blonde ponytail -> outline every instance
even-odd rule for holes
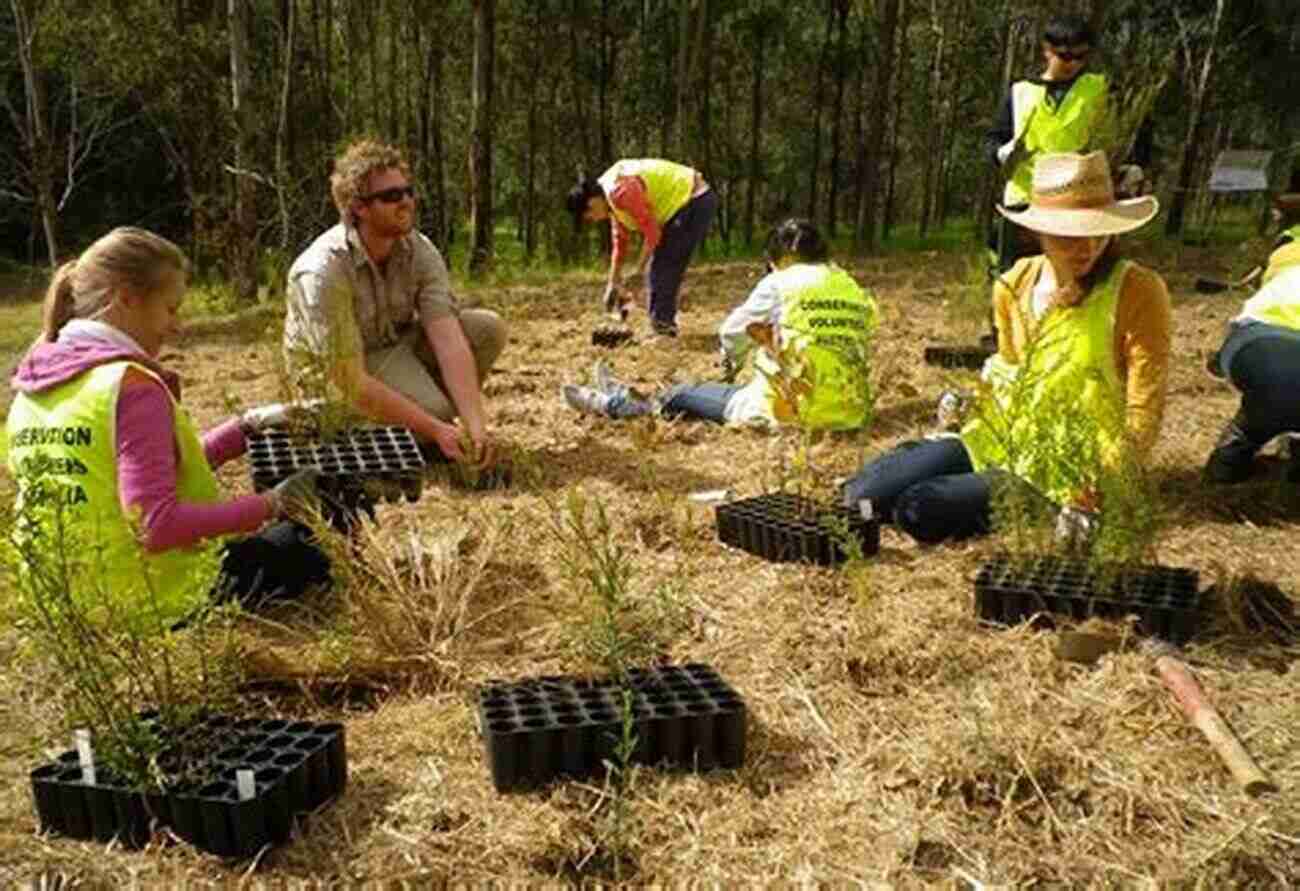
[[[57,269],[49,285],[43,302],[41,339],[47,342],[55,342],[63,326],[73,318],[75,306],[74,277],[78,262],[74,259],[63,264]]]

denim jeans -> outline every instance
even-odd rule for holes
[[[1242,394],[1239,416],[1242,431],[1258,449],[1280,433],[1300,431],[1300,391],[1296,388],[1300,379],[1300,333],[1270,325],[1254,324],[1234,327],[1219,353],[1229,360],[1224,369],[1232,383]]]
[[[613,395],[606,409],[608,416],[615,419],[622,419],[652,414],[657,410],[666,417],[684,417],[724,423],[726,405],[742,387],[715,383],[674,385],[651,400],[636,399],[625,387]]]
[[[664,326],[676,326],[678,292],[687,266],[695,249],[705,238],[715,216],[719,201],[716,193],[712,189],[692,199],[664,224],[660,241],[653,254],[647,272],[646,285],[649,298],[648,311],[652,322]]]
[[[928,543],[987,534],[991,527],[992,489],[1001,482],[1016,479],[1002,471],[974,472],[967,450],[958,437],[942,437],[904,443],[865,464],[854,477],[845,483],[842,491],[845,504],[852,507],[865,498],[871,501],[874,515],[883,522],[891,522],[918,541]]]

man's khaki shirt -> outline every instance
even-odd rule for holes
[[[287,309],[283,345],[290,356],[303,350],[320,358],[339,359],[393,346],[416,324],[457,314],[445,261],[429,239],[415,230],[397,242],[382,271],[371,261],[355,229],[340,223],[319,236],[294,262],[288,274]]]

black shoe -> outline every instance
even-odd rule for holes
[[[676,338],[678,335],[678,328],[675,324],[656,321],[652,321],[652,332],[654,336]]]
[[[1243,482],[1251,477],[1254,471],[1254,457],[1258,449],[1245,435],[1235,421],[1230,421],[1225,427],[1203,470],[1204,479],[1213,483],[1231,484]]]

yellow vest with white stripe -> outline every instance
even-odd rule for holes
[[[868,382],[870,341],[876,325],[877,311],[875,302],[846,271],[832,263],[796,264],[772,274],[770,284],[782,294],[780,341],[782,354],[793,357],[804,380],[812,385],[810,391],[795,403],[796,418],[782,417],[786,412],[774,410],[778,392],[771,379],[781,373],[777,362],[764,349],[756,359],[756,368],[768,379],[767,398],[778,420],[795,420],[806,429],[844,430],[860,428],[869,422],[873,403]]]
[[[1090,148],[1106,148],[1106,142],[1110,137],[1107,94],[1108,86],[1104,74],[1087,73],[1078,77],[1058,104],[1049,103],[1046,85],[1027,81],[1016,82],[1012,88],[1013,134],[1022,140],[1027,155],[1010,174],[1004,190],[1003,206],[1029,203],[1032,190],[1033,172],[1037,157],[1045,153],[1084,152]]]
[[[1261,280],[1261,285],[1266,285],[1283,271],[1300,265],[1300,224],[1282,232],[1280,238],[1286,240],[1270,254],[1266,269]]]
[[[694,190],[696,171],[690,167],[661,159],[627,159],[617,162],[597,179],[607,197],[615,190],[618,177],[635,176],[640,177],[646,185],[647,196],[657,222],[661,226],[688,203]],[[627,228],[640,231],[636,221],[631,215],[618,208],[613,208],[613,214],[619,222]]]
[[[150,554],[139,544],[135,522],[124,512],[120,502],[116,448],[116,407],[124,376],[129,368],[158,379],[150,370],[125,360],[101,365],[44,392],[16,396],[6,423],[7,466],[18,483],[19,548],[28,552],[24,568],[32,585],[64,560],[73,598],[99,618],[120,625],[136,622],[141,629],[168,628],[191,613],[207,597],[216,573],[217,559],[211,544]],[[173,398],[174,434],[179,456],[177,471],[177,501],[208,503],[218,500],[217,482],[194,427]]]
[[[961,437],[978,472],[995,466],[1016,474],[1059,503],[1067,503],[1084,490],[1095,487],[1106,460],[1121,448],[1124,428],[1124,390],[1114,356],[1114,326],[1119,292],[1131,262],[1121,260],[1078,306],[1052,308],[1042,319],[1021,363],[993,381],[993,392],[977,407],[976,415],[962,430]],[[1026,318],[1032,319],[1032,290],[1017,295]]]

